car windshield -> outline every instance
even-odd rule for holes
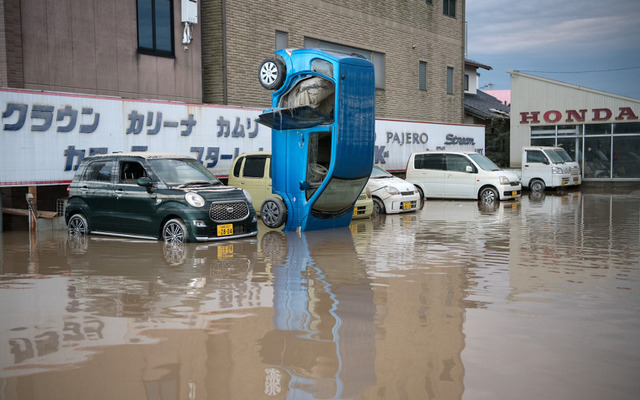
[[[471,153],[473,154],[469,154],[469,156],[472,160],[476,162],[481,169],[488,171],[497,171],[500,169],[495,163],[485,156],[481,154],[477,153]]]
[[[564,158],[556,151],[555,150],[551,151],[545,151],[545,152],[549,158],[553,163],[563,163],[567,160],[562,159]]]
[[[204,166],[194,159],[165,159],[150,159],[149,164],[157,175],[169,186],[198,185],[221,185],[222,183]]]
[[[371,173],[371,178],[380,179],[389,178],[393,178],[393,175],[389,173],[385,170],[380,167],[376,166],[374,166]]]
[[[566,162],[568,161],[569,162],[573,161],[569,154],[568,154],[566,150],[562,149],[558,149],[554,151]]]
[[[334,177],[315,202],[312,207],[312,214],[321,217],[333,216],[342,214],[352,206],[358,198],[364,187],[366,182],[366,178],[354,179],[345,179]]]

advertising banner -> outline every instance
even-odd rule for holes
[[[233,159],[241,153],[271,149],[271,129],[255,123],[262,109],[198,104],[194,105],[162,101],[125,100],[117,98],[22,90],[0,89],[0,108],[2,128],[0,166],[0,186],[60,185],[70,182],[81,160],[89,155],[117,152],[146,151],[188,155],[198,160],[220,177],[228,176]],[[390,171],[404,170],[411,152],[429,149],[484,150],[484,127],[473,125],[455,125],[421,122],[378,119],[376,125],[375,163]]]

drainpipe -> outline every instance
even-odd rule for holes
[[[227,26],[226,19],[226,0],[222,0],[222,8],[221,12],[222,16],[222,32],[223,52],[222,56],[223,70],[223,104],[228,106],[228,81],[227,54],[227,34],[226,30]]]

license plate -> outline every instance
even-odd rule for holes
[[[402,209],[406,210],[411,208],[411,202],[402,202]]]
[[[222,225],[218,225],[217,228],[217,235],[220,236],[226,236],[233,235],[233,225],[231,224],[224,224]]]
[[[354,206],[353,212],[353,216],[357,216],[358,212],[357,214],[358,209],[355,207]]]
[[[512,191],[512,197],[517,197],[517,191]]]
[[[228,258],[232,258],[233,256],[233,244],[227,244],[229,245],[219,246],[218,249],[218,259]]]

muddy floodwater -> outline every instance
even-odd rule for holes
[[[258,238],[215,243],[167,246],[162,243],[95,236],[73,240],[63,232],[40,232],[31,243],[27,232],[5,232],[0,235],[0,399],[577,399],[638,399],[640,392],[640,193],[589,193],[584,190],[538,196],[486,206],[470,201],[428,201],[420,212],[354,221],[348,229],[295,233],[272,232],[261,226]]]

